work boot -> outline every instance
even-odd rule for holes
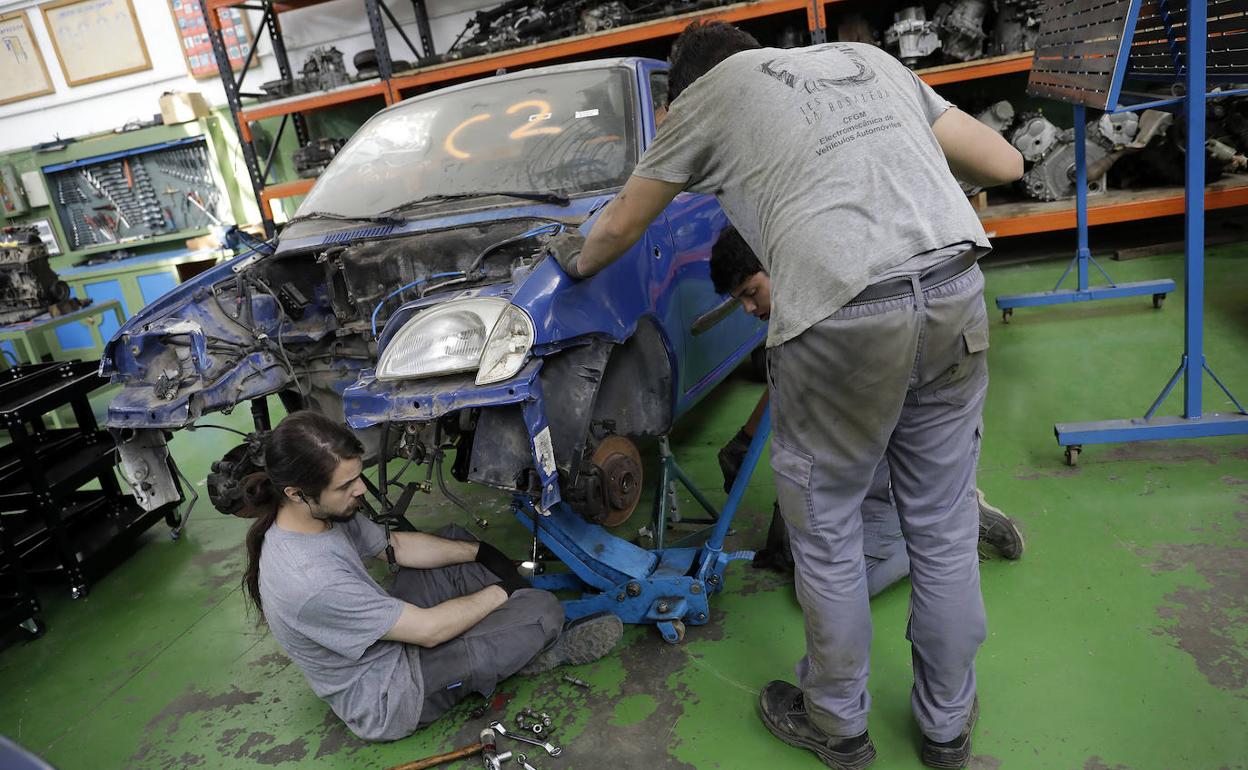
[[[598,660],[612,651],[622,636],[623,624],[619,617],[609,612],[602,612],[568,622],[555,642],[540,653],[519,672],[522,676],[544,673],[562,665],[580,665]]]
[[[971,754],[971,734],[977,720],[979,710],[977,696],[973,701],[970,713],[961,734],[954,740],[941,743],[933,741],[925,736],[923,742],[921,756],[922,762],[929,767],[945,770],[959,770],[967,767]]]
[[[860,770],[871,764],[876,756],[876,750],[866,730],[858,736],[842,738],[827,735],[812,723],[806,710],[803,693],[795,686],[783,681],[771,681],[760,693],[759,700],[762,721],[770,732],[788,745],[810,750],[816,754],[823,763],[835,770]]]
[[[1024,549],[1024,538],[1016,524],[998,508],[988,503],[983,492],[977,488],[976,492],[979,512],[979,541],[992,547],[1003,557],[1010,560],[1015,560],[1021,557]]]
[[[752,440],[741,428],[731,440],[721,448],[718,454],[718,460],[724,480],[724,491],[728,494],[740,471]]]
[[[794,570],[794,563],[789,535],[786,524],[780,512],[778,501],[773,506],[773,514],[769,527],[766,543],[763,549],[757,551],[752,562],[753,567],[763,569],[770,569],[783,573],[792,574]]]

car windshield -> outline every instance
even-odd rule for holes
[[[621,186],[636,162],[629,70],[619,67],[535,75],[474,86],[400,105],[369,120],[337,155],[301,204],[296,216],[368,216],[395,209],[414,201],[468,194],[524,191],[569,194]]]

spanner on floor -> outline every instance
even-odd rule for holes
[[[490,723],[489,727],[498,734],[519,742],[525,743],[543,748],[549,756],[556,757],[562,753],[562,749],[547,742],[532,739],[507,731],[506,727],[500,722],[495,721]]]
[[[527,756],[523,753],[518,752],[514,755],[517,762],[525,770],[538,770],[527,762]]]

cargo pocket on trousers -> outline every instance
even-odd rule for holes
[[[781,514],[788,526],[803,532],[811,531],[813,500],[811,488],[813,469],[813,458],[806,453],[787,444],[773,434],[771,452],[771,465],[775,475],[777,494]]]
[[[986,366],[984,359],[989,346],[989,328],[986,314],[981,314],[963,330],[957,350],[957,358],[944,377],[944,383],[934,392],[934,396],[941,401],[950,405],[961,406],[968,404],[978,391],[980,386],[975,381],[977,372]]]

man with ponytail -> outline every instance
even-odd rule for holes
[[[488,696],[499,682],[514,673],[535,674],[563,664],[584,664],[608,654],[622,635],[621,621],[614,615],[593,616],[565,625],[562,606],[552,594],[531,587],[501,552],[454,525],[432,534],[387,531],[356,511],[363,493],[363,446],[347,427],[313,411],[301,411],[288,416],[265,440],[265,470],[246,480],[244,514],[255,519],[245,539],[249,562],[242,584],[281,647],[301,669],[312,688],[359,738],[382,741],[399,739],[428,724],[473,692]],[[399,569],[388,592],[366,572],[366,559],[391,560]]]

